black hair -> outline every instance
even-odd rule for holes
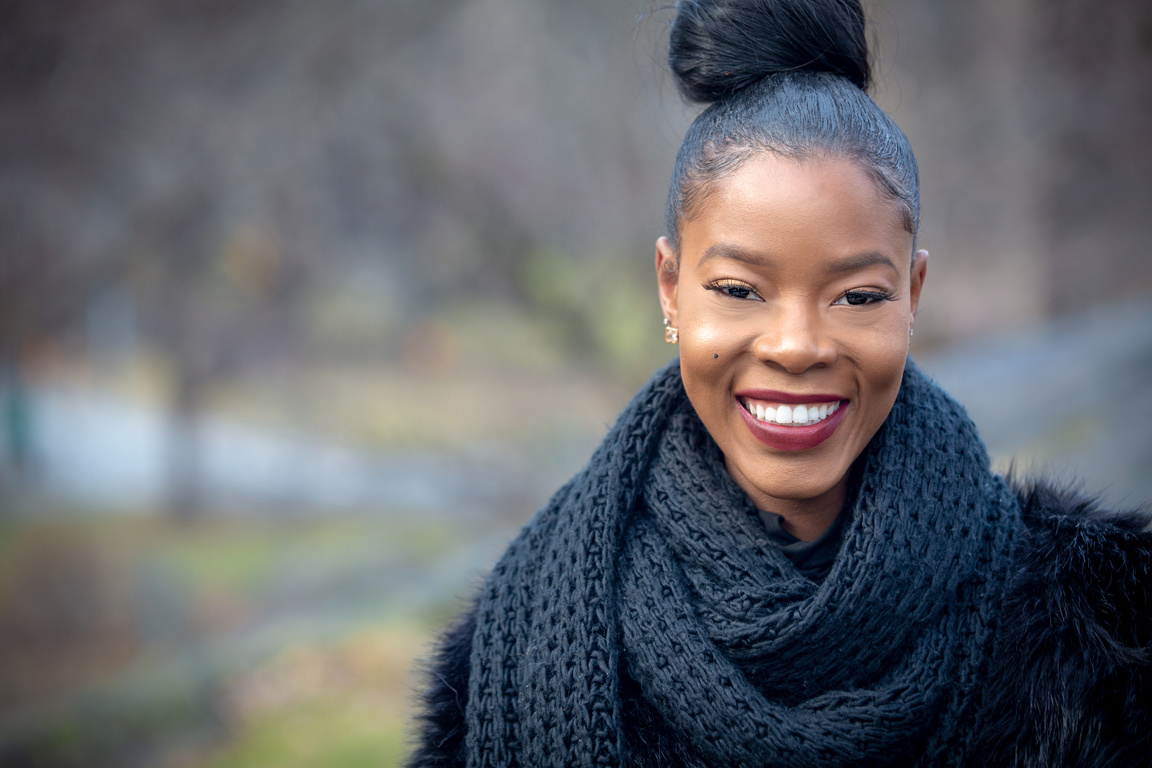
[[[693,215],[715,181],[737,169],[745,161],[764,151],[798,160],[831,155],[858,161],[883,191],[902,206],[905,228],[916,238],[920,215],[918,168],[909,141],[895,123],[866,93],[871,80],[863,12],[859,0],[679,0],[669,42],[669,63],[685,99],[709,105],[690,126],[677,155],[666,211],[667,233],[678,249],[680,221]]]

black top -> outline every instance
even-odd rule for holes
[[[817,539],[810,541],[800,540],[782,527],[783,518],[779,515],[771,512],[759,511],[759,515],[764,524],[770,539],[782,551],[804,576],[819,584],[826,578],[841,547],[843,527],[847,514],[847,506],[845,506],[835,520]]]

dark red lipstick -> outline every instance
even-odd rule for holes
[[[747,390],[740,393],[737,397],[791,405],[830,402],[841,402],[835,412],[820,422],[801,426],[787,426],[762,422],[749,412],[740,398],[735,402],[741,415],[754,437],[771,448],[786,451],[800,451],[817,447],[831,437],[842,421],[849,406],[849,401],[833,395],[799,395],[763,390]]]
[[[737,392],[736,396],[742,400],[747,399],[791,405],[830,402],[838,402],[844,399],[840,395],[828,394],[796,394],[771,390],[755,389],[747,389]]]

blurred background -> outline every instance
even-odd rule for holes
[[[436,630],[459,609],[515,530],[586,458],[632,393],[674,350],[663,343],[651,263],[673,156],[694,110],[680,103],[662,61],[670,9],[640,0],[102,0],[0,0],[0,763],[6,766],[389,766],[403,755],[419,656]],[[922,165],[924,244],[934,254],[912,349],[921,366],[957,395],[978,422],[998,464],[1078,484],[1118,507],[1152,499],[1152,6],[1142,0],[971,0],[867,1],[879,79],[875,97],[907,131]]]

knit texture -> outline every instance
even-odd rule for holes
[[[964,410],[909,364],[893,411],[865,451],[859,492],[845,528],[843,549],[822,585],[811,582],[771,543],[755,510],[724,469],[723,457],[685,396],[676,363],[658,373],[630,404],[589,462],[522,531],[493,571],[480,595],[472,644],[466,716],[465,752],[468,766],[616,766],[633,761],[622,724],[620,683],[622,667],[693,758],[710,765],[963,764],[979,704],[974,685],[988,663],[1020,515],[1017,501],[1003,480],[991,472],[986,452]]]

